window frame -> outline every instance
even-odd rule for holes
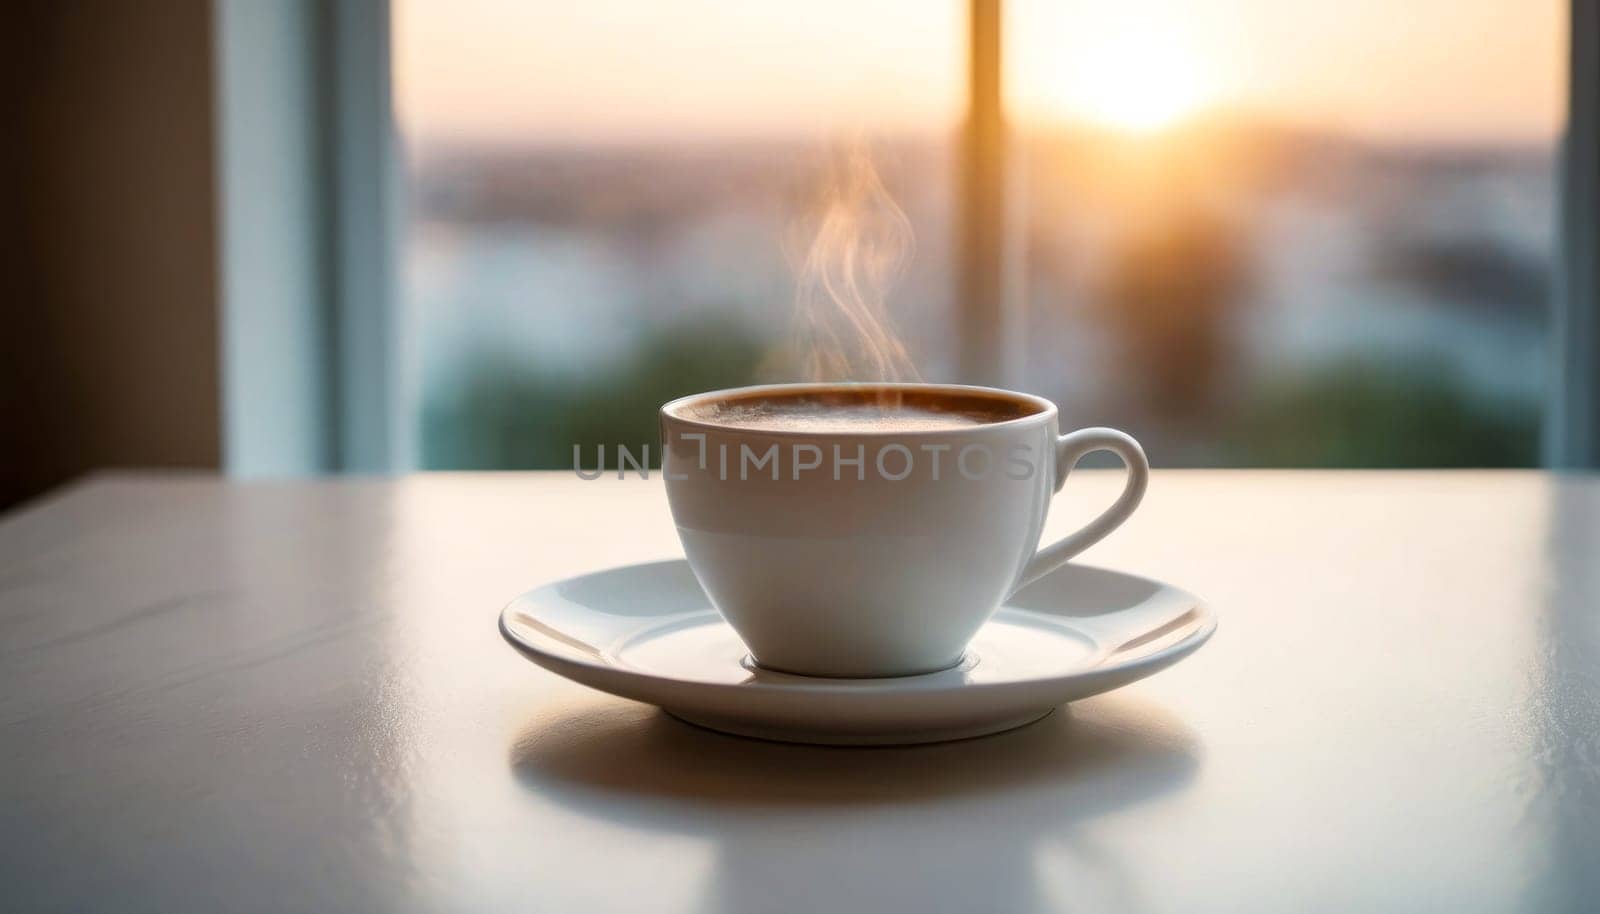
[[[1569,7],[1568,120],[1561,144],[1557,277],[1552,330],[1555,364],[1545,420],[1546,464],[1554,469],[1600,469],[1600,4],[1590,0],[1571,0]]]
[[[410,348],[397,278],[404,197],[392,100],[390,3],[386,0],[217,0],[214,19],[219,177],[220,285],[224,469],[237,477],[298,476],[332,472],[395,473],[415,468]]]

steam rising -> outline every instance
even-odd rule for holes
[[[908,352],[891,324],[886,305],[888,293],[901,276],[915,246],[911,223],[884,187],[865,142],[857,141],[831,158],[824,171],[818,197],[810,218],[797,224],[796,350],[804,377],[812,381],[907,381],[919,379]]]

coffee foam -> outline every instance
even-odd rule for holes
[[[991,398],[922,395],[915,398],[901,397],[898,402],[878,402],[878,396],[828,394],[819,396],[760,397],[696,404],[682,411],[684,417],[692,420],[750,430],[814,433],[915,432],[954,430],[1014,419],[1029,413],[1020,403]]]

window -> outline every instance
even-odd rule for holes
[[[396,6],[396,94],[409,163],[412,213],[403,280],[421,348],[421,463],[426,468],[570,467],[573,445],[655,444],[657,406],[674,395],[793,377],[797,275],[817,234],[829,189],[864,177],[857,169],[869,162],[885,193],[863,203],[904,231],[903,268],[884,307],[934,369],[950,358],[952,159],[964,97],[964,10],[956,2],[676,3],[511,3],[399,1]]]
[[[1561,3],[1436,0],[1398,5],[1368,0],[1313,5],[1230,0],[1103,3],[1020,0],[1008,5],[1009,96],[1019,161],[1029,350],[1025,386],[1056,400],[1075,424],[1115,424],[1132,431],[1167,465],[1342,466],[1536,465],[1540,411],[1550,379],[1549,311],[1555,252],[1556,147],[1564,112],[1565,13]]]
[[[1254,0],[1079,2],[1016,1],[1006,5],[1001,42],[1008,128],[1005,296],[1011,315],[1008,381],[1058,401],[1068,425],[1116,424],[1143,439],[1158,465],[1482,466],[1535,464],[1541,403],[1548,380],[1549,305],[1555,250],[1555,153],[1564,107],[1565,13],[1555,0],[1296,5]],[[961,381],[961,221],[959,140],[967,103],[968,5],[960,2],[575,4],[396,1],[395,93],[407,152],[410,214],[401,283],[421,358],[420,458],[426,468],[570,467],[573,444],[654,442],[656,405],[689,391],[799,377],[808,260],[829,186],[853,185],[865,160],[887,197],[865,194],[880,244],[903,227],[912,240],[882,306],[924,380]]]

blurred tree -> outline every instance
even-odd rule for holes
[[[1346,362],[1319,369],[1285,384],[1258,386],[1263,393],[1244,413],[1229,435],[1231,464],[1245,466],[1368,468],[1397,467],[1524,467],[1538,465],[1538,403],[1490,399],[1469,387],[1441,362],[1423,361],[1404,366],[1374,362]]]
[[[573,467],[573,445],[580,446],[584,468],[595,467],[597,447],[604,444],[608,468],[616,466],[616,446],[625,445],[638,457],[648,445],[652,467],[660,464],[657,410],[665,401],[695,392],[755,383],[766,348],[739,323],[720,319],[705,319],[671,325],[642,336],[631,354],[611,370],[591,375],[547,374],[511,353],[485,352],[467,360],[474,367],[463,384],[438,394],[424,409],[422,436],[423,465],[428,469],[561,469]]]
[[[1151,214],[1152,219],[1139,221],[1116,243],[1107,277],[1097,299],[1099,312],[1119,343],[1127,370],[1118,376],[1133,387],[1134,408],[1168,422],[1183,424],[1210,420],[1232,356],[1231,310],[1242,301],[1247,277],[1244,250],[1236,231],[1224,220],[1197,203],[1177,203],[1176,207]]]

